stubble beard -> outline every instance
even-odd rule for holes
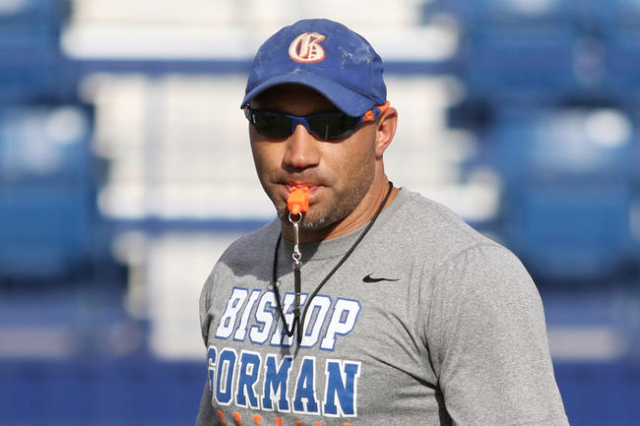
[[[372,176],[369,180],[362,179],[359,185],[354,185],[341,193],[336,194],[334,199],[331,199],[321,205],[311,206],[309,214],[304,216],[302,221],[299,224],[301,230],[315,231],[323,229],[338,223],[356,209],[365,196],[373,181]],[[283,223],[289,224],[289,212],[285,203],[280,205],[276,205],[278,216]],[[323,208],[323,210],[318,209]]]

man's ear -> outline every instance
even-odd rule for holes
[[[390,107],[377,119],[376,140],[376,145],[375,150],[376,154],[376,158],[382,158],[383,153],[391,143],[394,137],[396,131],[398,115],[396,108]]]

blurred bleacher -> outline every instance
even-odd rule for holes
[[[205,355],[199,332],[197,300],[203,281],[227,243],[271,219],[273,210],[256,179],[239,104],[250,59],[261,42],[276,29],[303,17],[323,16],[342,21],[367,37],[385,60],[389,98],[400,113],[400,128],[384,162],[392,180],[449,206],[478,229],[515,251],[535,278],[545,304],[557,377],[572,425],[623,426],[640,424],[640,287],[640,0],[420,0],[351,2],[155,0],[0,0],[0,386],[0,426],[193,424],[205,375]]]

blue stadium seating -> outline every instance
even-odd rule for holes
[[[629,134],[621,133],[626,139],[613,146],[602,146],[588,139],[585,128],[591,109],[571,109],[531,110],[515,109],[497,112],[492,129],[484,142],[486,159],[502,176],[505,183],[501,215],[502,227],[501,233],[507,245],[519,254],[536,275],[550,279],[593,280],[608,274],[613,275],[627,263],[633,261],[634,244],[630,227],[638,160],[637,134],[631,129]]]
[[[628,30],[622,29],[617,30],[607,35],[605,39],[606,54],[605,71],[608,84],[615,95],[627,103],[638,105],[640,100],[640,24],[637,28]]]
[[[65,274],[89,261],[94,250],[95,226],[99,224],[96,209],[96,180],[93,174],[89,140],[91,133],[91,111],[81,107],[54,107],[32,106],[0,110],[0,207],[2,226],[0,230],[0,278],[29,278],[50,277]]]
[[[473,2],[464,2],[464,6],[461,5],[460,10],[469,25],[490,27],[509,26],[520,27],[524,25],[529,27],[554,28],[565,27],[571,24],[575,17],[576,2],[571,0],[527,1],[503,0],[478,0]]]
[[[627,30],[640,28],[640,3],[636,0],[582,0],[589,9],[593,17],[598,20],[604,32],[614,32],[619,29],[623,29]]]
[[[524,263],[537,277],[555,281],[590,282],[607,277],[615,277],[631,259],[632,242],[629,229],[632,194],[630,186],[622,182],[591,182],[583,178],[571,180],[532,181],[522,180],[509,186],[505,197],[503,217],[505,227],[503,233],[507,245],[520,256]]]
[[[194,423],[205,378],[205,365],[160,362],[150,359],[120,359],[93,357],[90,359],[77,359],[61,361],[50,360],[39,362],[0,362],[0,380],[3,384],[0,394],[0,408],[3,426],[51,425],[88,426],[115,426],[138,425],[174,426]]]
[[[55,39],[27,34],[8,34],[0,28],[0,55],[3,59],[0,64],[0,99],[5,103],[30,101],[48,97],[55,89],[55,81],[54,77],[57,73],[55,66],[56,62]]]
[[[56,34],[60,32],[63,21],[68,16],[70,3],[64,0],[23,0],[17,1],[5,1],[0,9],[0,27],[14,29],[29,29],[30,31],[39,33]]]
[[[459,16],[463,17],[469,27],[506,27],[519,28],[523,27],[555,29],[572,27],[588,31],[610,31],[620,27],[638,27],[640,23],[640,3],[636,0],[479,0],[472,2],[468,2],[452,0],[442,0],[435,3],[453,3],[456,7],[451,7]]]
[[[0,99],[3,103],[33,101],[50,98],[58,89],[56,80],[60,74],[61,59],[59,53],[59,37],[63,21],[66,15],[66,2],[58,0],[23,0],[9,3],[0,9],[0,69]],[[16,4],[16,9],[8,8],[10,4]]]
[[[469,93],[473,98],[487,99],[498,104],[504,102],[552,103],[559,99],[570,97],[599,97],[613,99],[636,105],[640,102],[640,17],[640,2],[633,0],[554,0],[548,1],[483,0],[476,2],[459,4],[456,10],[464,19],[467,42],[464,76],[469,86]]]
[[[573,92],[580,87],[574,75],[573,58],[576,36],[571,30],[527,29],[507,29],[491,27],[470,32],[468,36],[468,49],[464,61],[465,67],[464,76],[471,97],[488,99],[496,103],[514,101],[538,102],[550,100]]]
[[[551,175],[558,176],[600,176],[604,178],[613,177],[622,180],[633,180],[638,173],[638,134],[635,128],[633,112],[612,107],[577,106],[565,107],[557,106],[527,108],[520,106],[511,107],[507,106],[493,110],[492,123],[483,143],[484,154],[489,157],[496,169],[508,179]],[[613,121],[598,121],[599,114],[613,115]],[[609,137],[614,138],[609,142],[598,139]]]

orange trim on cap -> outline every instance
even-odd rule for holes
[[[386,101],[384,105],[380,105],[373,108],[365,113],[362,122],[366,122],[373,121],[379,116],[383,114],[390,106],[390,102]],[[379,113],[375,115],[374,110],[378,109]]]

